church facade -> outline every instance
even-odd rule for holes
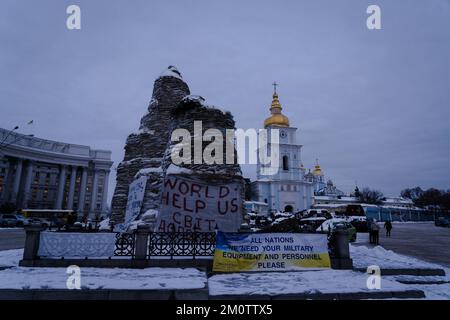
[[[266,174],[265,165],[258,161],[257,166],[257,180],[252,183],[252,188],[253,200],[260,202],[267,203],[269,211],[296,212],[310,208],[313,204],[314,196],[321,193],[326,193],[332,185],[331,181],[325,182],[325,178],[320,165],[316,163],[314,170],[306,172],[302,162],[302,145],[297,142],[297,128],[290,126],[289,120],[286,116],[282,114],[282,107],[275,89],[270,109],[271,115],[264,121],[264,126],[268,133],[268,150],[279,150],[279,167],[276,173],[272,174]],[[270,135],[277,132],[270,129],[278,129],[279,138],[276,146],[272,141]],[[334,188],[330,188],[333,190],[338,190]]]

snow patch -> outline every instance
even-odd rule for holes
[[[405,269],[412,268],[410,269],[425,268],[442,268],[442,266],[430,263],[411,257],[395,253],[394,251],[386,249],[380,246],[372,247],[350,245],[350,253],[355,268],[366,268],[371,265],[376,265],[383,269],[389,269],[400,268]]]
[[[322,293],[369,292],[366,282],[368,277],[364,273],[347,270],[321,270],[319,271],[285,272],[239,273],[219,275],[212,276],[208,281],[209,290],[211,295],[231,295],[235,294],[258,295],[273,295],[295,293],[299,294]],[[383,279],[381,291],[400,291],[408,289],[407,285],[402,284],[397,282]]]
[[[150,174],[154,173],[158,174],[162,174],[163,172],[162,168],[161,167],[157,167],[155,168],[147,168],[141,169],[138,171],[134,177],[135,179],[140,177],[141,176]]]
[[[170,66],[162,72],[158,78],[167,77],[173,77],[181,80],[184,81],[181,75],[181,74],[176,67],[172,66]]]
[[[210,109],[214,109],[219,111],[223,113],[221,114],[225,114],[230,111],[227,111],[215,106],[209,105],[205,103],[205,99],[201,96],[197,95],[186,95],[182,100],[182,102],[192,102],[197,103],[206,108]]]
[[[140,290],[157,289],[165,290],[170,289],[191,289],[204,288],[206,284],[206,277],[205,273],[193,268],[148,268],[144,269],[92,268],[81,268],[81,283],[82,289],[136,289]],[[66,268],[32,268],[17,267],[0,271],[0,289],[66,289],[67,276]]]
[[[109,231],[110,229],[110,218],[107,218],[103,220],[99,223],[99,230]]]
[[[205,100],[202,96],[196,95],[186,95],[182,100],[182,102],[193,102],[198,103],[203,106],[208,106],[205,104]]]
[[[10,250],[0,251],[0,267],[9,267],[18,266],[19,262],[22,258],[24,249],[13,249],[15,250]]]
[[[172,164],[170,164],[166,171],[166,173],[167,175],[172,174],[192,174],[192,170],[186,168],[180,167],[176,165]]]

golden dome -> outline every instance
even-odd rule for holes
[[[289,127],[289,119],[281,113],[282,108],[278,98],[278,94],[274,91],[272,103],[270,108],[271,116],[264,121],[264,126],[265,128],[271,125],[275,125],[285,127]]]
[[[319,164],[319,161],[316,157],[316,164],[313,171],[313,175],[318,176],[323,175],[323,173]]]
[[[317,163],[314,168],[313,173],[315,175],[323,175],[323,173],[319,164]]]

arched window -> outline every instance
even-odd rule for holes
[[[284,155],[282,159],[283,169],[284,171],[288,171],[289,169],[289,160],[287,155],[285,155],[285,157]]]

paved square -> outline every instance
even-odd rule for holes
[[[415,257],[422,260],[450,267],[450,228],[437,227],[432,223],[394,223],[390,238],[386,237],[384,229],[380,229],[380,245],[387,249],[393,250],[397,253]]]

